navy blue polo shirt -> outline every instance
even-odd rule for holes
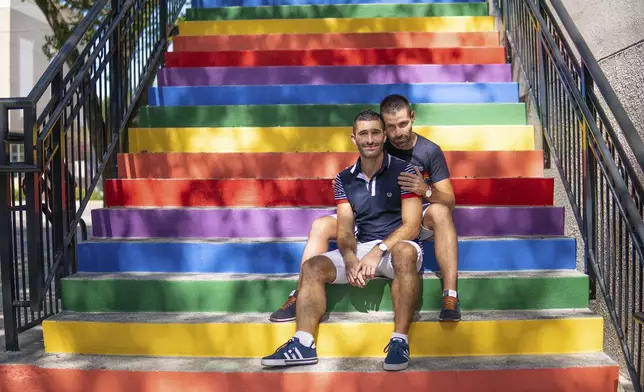
[[[335,196],[336,204],[350,203],[354,213],[357,230],[357,241],[361,243],[377,240],[382,240],[402,225],[401,206],[403,198],[420,197],[413,193],[402,190],[398,183],[398,177],[403,172],[415,174],[414,168],[408,163],[385,152],[381,168],[368,182],[362,171],[359,158],[356,163],[340,172],[335,178]],[[415,240],[420,244],[419,237]]]

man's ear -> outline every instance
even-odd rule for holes
[[[412,122],[412,124],[415,120],[415,113],[416,112],[412,111],[410,113],[410,118]]]

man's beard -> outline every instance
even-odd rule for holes
[[[394,139],[390,139],[393,145],[398,148],[399,147],[406,147],[410,142],[412,138],[412,132],[408,133],[410,134]]]

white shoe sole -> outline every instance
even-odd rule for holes
[[[404,362],[406,363],[398,364],[391,364],[383,363],[383,369],[387,371],[398,371],[406,369],[409,365],[409,362]]]
[[[303,365],[318,364],[318,358],[317,358],[301,359],[292,360],[284,359],[262,359],[261,364],[264,366],[277,367],[282,366]]]

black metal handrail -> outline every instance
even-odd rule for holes
[[[508,56],[521,70],[541,123],[546,159],[552,159],[561,177],[584,243],[584,268],[590,279],[589,296],[594,299],[595,286],[599,287],[617,334],[627,370],[636,391],[642,392],[641,376],[643,332],[640,320],[642,316],[644,264],[644,194],[640,175],[644,167],[644,144],[593,56],[559,0],[549,0],[561,21],[560,25],[546,0],[494,0],[494,8],[501,20]],[[624,137],[631,152],[627,152],[619,137]],[[565,34],[569,36],[579,53],[575,53]],[[614,123],[608,118],[607,113],[614,117]]]
[[[82,215],[96,189],[101,187],[101,178],[114,176],[116,152],[126,151],[128,126],[144,94],[162,62],[169,40],[169,35],[186,0],[98,0],[79,24],[27,97],[0,99],[0,237],[9,241],[0,241],[0,257],[6,349],[12,351],[19,350],[18,334],[34,326],[61,310],[60,279],[76,271],[75,259],[78,227],[82,240],[87,238],[87,228]],[[7,152],[12,145],[22,145],[26,155],[21,162],[10,162]],[[21,127],[9,127],[10,115],[16,117],[22,112]]]

